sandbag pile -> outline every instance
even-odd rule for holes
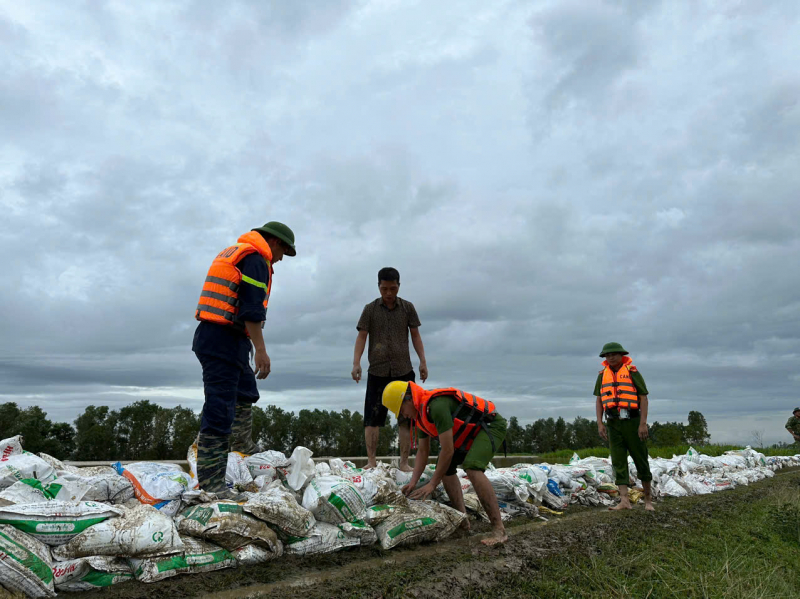
[[[690,447],[686,454],[669,458],[649,458],[649,464],[653,480],[652,488],[654,496],[682,497],[707,494],[734,488],[739,485],[746,485],[774,476],[774,472],[780,468],[800,465],[800,455],[767,457],[748,446],[744,449],[729,451],[720,456],[710,456],[698,453],[695,449]],[[554,509],[562,509],[572,502],[591,506],[615,504],[617,492],[610,458],[589,457],[582,459],[575,453],[568,464],[538,464],[529,466],[543,470],[547,477],[547,490],[542,496],[542,504]],[[629,458],[629,487],[636,488],[642,486],[634,462]]]
[[[49,455],[24,452],[20,436],[0,441],[0,554],[0,588],[32,597],[51,597],[62,591],[81,591],[135,580],[150,583],[174,576],[261,563],[288,555],[315,555],[379,543],[383,549],[445,539],[459,528],[468,516],[452,508],[441,483],[428,501],[409,500],[400,492],[412,475],[383,464],[367,471],[338,458],[316,464],[309,449],[298,446],[289,457],[278,451],[266,451],[249,456],[230,452],[225,476],[229,487],[243,493],[243,502],[223,501],[197,488],[195,446],[188,449],[189,473],[176,464],[142,462],[86,468],[71,467]],[[497,497],[503,519],[539,516],[538,505],[559,511],[571,504],[612,505],[616,491],[610,459],[595,457],[580,459],[575,454],[569,464],[518,464],[509,468],[488,467],[486,474]],[[710,493],[761,480],[780,468],[800,464],[800,456],[768,457],[747,447],[718,457],[704,456],[692,449],[684,456],[650,460],[656,495],[679,496]],[[465,471],[457,470],[468,514],[489,520]],[[435,466],[428,465],[416,487],[430,482]],[[641,485],[632,462],[630,486]]]

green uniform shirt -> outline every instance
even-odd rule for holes
[[[785,428],[789,430],[796,435],[800,435],[800,419],[793,416],[788,419]]]
[[[634,371],[630,371],[631,380],[636,388],[638,395],[649,395],[645,382],[641,374],[638,370]],[[594,393],[595,396],[600,396],[603,378],[603,371],[600,371],[597,378]],[[607,417],[615,418],[618,413],[618,408],[612,408],[607,410]],[[639,414],[638,410],[631,412],[634,414]],[[610,416],[608,416],[608,412],[612,412]]]
[[[465,470],[475,470],[484,471],[496,451],[500,449],[506,434],[507,426],[506,420],[495,411],[495,417],[487,426],[492,439],[488,437],[486,431],[479,432],[470,449],[466,454],[456,451],[445,475],[454,475],[459,465],[463,465]],[[454,425],[454,416],[462,405],[453,395],[443,395],[433,398],[429,403],[429,415],[437,430],[440,434],[452,429]],[[420,438],[429,438],[427,434],[417,427],[417,433]]]
[[[429,403],[429,415],[437,430],[440,434],[452,429],[454,425],[454,416],[457,412],[461,404],[453,395],[443,395],[433,398]],[[506,420],[499,414],[495,412],[495,419],[487,425],[489,429],[498,428],[506,428]],[[427,434],[418,428],[417,431],[419,438],[428,438]]]

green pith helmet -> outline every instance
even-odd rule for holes
[[[796,407],[793,411],[793,414],[799,412],[800,412],[800,407]]]
[[[272,235],[285,243],[288,247],[288,251],[284,252],[289,256],[296,256],[295,241],[295,237],[293,232],[289,227],[282,223],[275,221],[271,221],[260,227],[251,230]]]
[[[630,354],[619,343],[615,342],[611,342],[604,345],[600,354],[599,353],[600,357],[605,357],[609,353],[620,353],[624,355]]]

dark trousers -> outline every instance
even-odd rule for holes
[[[412,369],[409,373],[396,377],[382,377],[368,374],[365,398],[364,421],[365,427],[382,427],[386,426],[388,410],[382,403],[382,394],[387,384],[394,381],[415,381],[415,373]],[[398,420],[399,423],[406,423],[408,420],[401,416]]]
[[[196,354],[202,366],[205,397],[200,430],[202,434],[221,436],[226,436],[231,434],[236,411],[236,403],[255,403],[259,398],[255,375],[251,367],[206,354]]]
[[[619,419],[609,418],[606,423],[611,459],[615,475],[615,485],[629,485],[629,472],[627,458],[629,453],[637,469],[638,478],[643,482],[652,481],[652,475],[649,468],[647,443],[639,438],[638,433],[640,417],[628,419]]]

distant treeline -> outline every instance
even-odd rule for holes
[[[19,408],[16,403],[0,403],[0,439],[20,434],[24,436],[24,449],[34,453],[43,452],[58,458],[84,461],[185,459],[188,447],[193,443],[199,429],[199,415],[185,407],[166,408],[143,399],[116,411],[104,406],[88,406],[73,424],[51,421],[40,407]],[[308,447],[317,456],[365,456],[363,415],[352,411],[302,410],[296,413],[271,405],[261,408],[257,403],[254,407],[253,437],[265,449],[273,449],[289,453],[297,445]],[[606,445],[598,434],[596,421],[578,417],[571,423],[561,418],[540,419],[523,427],[515,416],[509,419],[506,449],[508,453],[540,454],[567,449],[582,449]],[[688,424],[655,422],[650,425],[650,443],[656,447],[685,444],[704,445],[710,440],[705,419],[700,412],[692,411],[688,417]],[[394,424],[381,432],[377,455],[397,454],[397,428]]]

